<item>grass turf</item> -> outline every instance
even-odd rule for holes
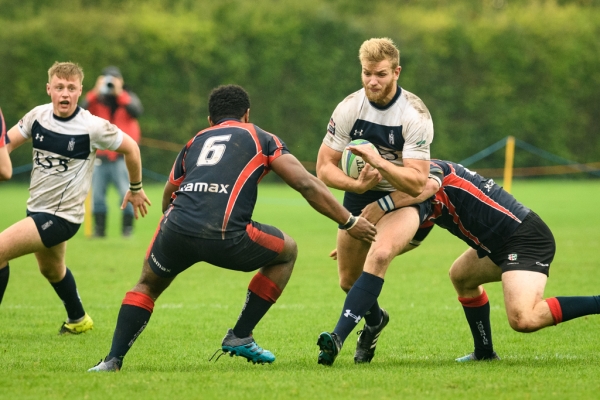
[[[146,188],[153,205],[149,216],[137,222],[133,238],[120,238],[116,196],[113,191],[107,239],[86,239],[82,230],[68,243],[67,264],[73,271],[85,308],[95,321],[95,330],[82,335],[61,338],[57,333],[66,313],[54,291],[37,270],[34,256],[30,255],[11,261],[11,279],[0,310],[0,399],[105,398],[221,398],[250,399],[273,398],[416,398],[439,399],[486,398],[513,399],[550,398],[596,398],[600,387],[599,316],[586,317],[528,335],[511,331],[504,310],[500,283],[486,285],[492,308],[493,337],[501,362],[458,364],[453,359],[472,351],[472,339],[461,308],[446,273],[453,260],[466,249],[465,244],[439,228],[434,230],[419,249],[395,259],[387,274],[380,302],[390,313],[390,323],[382,335],[372,364],[354,365],[354,335],[350,336],[332,368],[316,365],[318,333],[334,328],[345,297],[338,287],[336,264],[326,256],[335,246],[335,224],[312,210],[297,193],[280,185],[261,185],[254,219],[279,227],[297,240],[300,254],[292,278],[280,299],[253,332],[258,343],[278,357],[273,365],[253,365],[238,357],[222,357],[217,363],[206,361],[218,349],[227,329],[235,324],[252,274],[229,271],[199,263],[179,277],[157,302],[152,319],[125,359],[124,369],[119,374],[92,374],[84,372],[108,352],[121,300],[138,279],[142,260],[160,216],[161,185]],[[546,290],[546,296],[599,294],[598,256],[600,216],[592,211],[600,194],[600,181],[516,181],[512,188],[517,198],[536,211],[554,231],[558,249]],[[27,190],[23,185],[4,183],[0,187],[3,211],[0,215],[0,230],[24,216]]]

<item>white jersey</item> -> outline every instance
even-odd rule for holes
[[[27,209],[32,212],[43,212],[55,215],[73,223],[82,224],[84,217],[84,201],[90,188],[96,149],[116,150],[122,144],[124,132],[108,121],[93,115],[79,106],[71,117],[63,118],[53,115],[53,104],[49,103],[35,108],[26,114],[19,122],[18,127],[22,135],[33,142],[33,167],[31,175],[30,196],[27,202]]]
[[[405,159],[430,160],[430,145],[433,139],[433,125],[431,116],[427,108],[420,98],[398,86],[396,94],[390,103],[384,107],[380,107],[370,102],[366,96],[364,88],[346,97],[335,109],[329,123],[323,143],[334,150],[342,152],[349,142],[356,139],[363,139],[367,140],[377,147],[382,157],[396,165],[402,166]],[[394,187],[384,179],[371,190],[387,191],[395,191]]]

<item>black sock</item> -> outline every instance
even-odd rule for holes
[[[55,291],[63,303],[67,312],[68,318],[71,322],[83,318],[85,313],[81,300],[77,291],[75,280],[70,270],[67,267],[65,277],[59,282],[55,283],[51,283]]]
[[[576,296],[566,297],[556,297],[556,299],[559,303],[562,311],[562,322],[563,322],[583,316],[593,314],[600,314],[600,296]]]
[[[376,301],[381,291],[384,280],[377,276],[364,272],[354,284],[348,293],[345,301],[343,311],[333,332],[337,334],[343,342],[359,322],[362,317],[373,305]]]
[[[0,269],[0,304],[1,304],[3,296],[5,292],[8,283],[10,272],[8,262],[6,266],[6,267],[2,269]]]
[[[382,312],[377,300],[376,300],[372,307],[370,309],[365,315],[364,317],[365,323],[369,326],[377,326],[381,323],[382,319]]]
[[[478,298],[459,298],[463,306],[464,312],[474,339],[474,346],[475,358],[480,359],[491,358],[493,353],[492,335],[490,317],[490,305],[485,290]]]
[[[249,289],[247,292],[246,301],[233,330],[234,334],[239,338],[244,338],[249,336],[254,328],[271,307],[274,304],[260,297]]]
[[[119,313],[116,327],[114,333],[110,352],[106,359],[117,357],[122,360],[137,338],[146,327],[153,312],[137,306],[126,304],[122,304]]]

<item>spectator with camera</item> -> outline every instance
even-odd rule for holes
[[[128,89],[119,68],[108,65],[97,79],[95,87],[87,93],[80,106],[86,109],[92,114],[103,118],[114,124],[138,143],[142,136],[137,118],[143,113],[143,107],[137,95]],[[92,185],[93,200],[94,232],[94,237],[106,237],[107,216],[108,208],[106,202],[106,196],[108,187],[111,183],[117,188],[121,202],[129,187],[129,183],[126,165],[123,156],[118,153],[108,150],[98,150],[96,160],[96,167],[94,171]],[[129,203],[122,213],[122,236],[128,236],[132,235],[134,215],[132,207]]]

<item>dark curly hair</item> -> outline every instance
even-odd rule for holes
[[[212,90],[209,97],[209,104],[208,108],[210,118],[215,124],[226,118],[230,118],[241,119],[246,112],[250,107],[250,102],[248,94],[241,86],[235,85],[222,85]]]

